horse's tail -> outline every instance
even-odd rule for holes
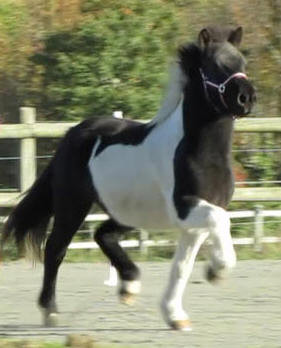
[[[52,174],[52,161],[50,164],[27,192],[25,196],[15,208],[10,215],[4,226],[1,238],[1,250],[3,247],[5,242],[9,239],[14,239],[19,250],[21,250],[23,246],[26,246],[32,253],[35,258],[41,259],[41,250],[46,238],[48,224],[53,212],[53,201],[51,184]]]

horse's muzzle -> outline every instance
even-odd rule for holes
[[[244,116],[248,115],[251,111],[257,99],[255,90],[251,83],[247,80],[240,80],[239,87],[239,89],[236,102],[239,109],[238,116]]]

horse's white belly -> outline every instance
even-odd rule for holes
[[[106,149],[96,157],[94,157],[94,152],[89,162],[89,166],[93,181],[94,186],[98,194],[100,199],[112,217],[122,224],[129,226],[148,228],[168,228],[172,225],[168,207],[169,202],[161,184],[162,178],[156,175],[154,166],[150,166],[151,162],[146,158],[142,158],[146,155],[141,147],[118,145],[113,145]]]

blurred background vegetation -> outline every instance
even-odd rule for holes
[[[275,0],[121,0],[0,0],[0,122],[8,123],[19,122],[19,106],[33,106],[37,108],[38,120],[53,121],[81,120],[87,117],[111,117],[113,110],[122,110],[127,118],[149,119],[157,112],[168,77],[169,65],[179,44],[196,40],[199,31],[205,26],[212,23],[243,25],[244,37],[241,49],[248,61],[248,74],[256,86],[258,97],[258,103],[253,113],[257,117],[273,117],[281,115],[281,0]],[[260,181],[254,185],[275,185],[281,185],[281,163],[280,158],[281,138],[279,134],[236,134],[234,141],[235,177],[240,181]],[[12,189],[18,186],[18,160],[0,161],[0,189]],[[0,141],[0,156],[18,156],[17,141]],[[38,155],[53,154],[56,142],[40,141],[38,147]],[[232,204],[231,208],[252,208],[249,204]],[[47,163],[39,160],[39,173]],[[280,207],[279,203],[272,203],[270,207]],[[276,231],[276,225],[272,224],[272,230]]]
[[[41,119],[76,120],[91,116],[109,115],[113,110],[120,109],[128,116],[134,118],[150,118],[156,112],[162,92],[161,88],[167,77],[167,69],[169,61],[179,43],[195,40],[200,29],[210,23],[238,24],[244,26],[244,38],[242,49],[247,58],[249,75],[254,81],[258,91],[259,102],[255,112],[257,116],[273,116],[280,115],[281,107],[281,2],[277,0],[252,0],[246,2],[242,0],[121,0],[1,0],[0,7],[0,113],[5,122],[16,120],[19,106],[37,106]]]

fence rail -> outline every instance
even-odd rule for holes
[[[242,202],[266,202],[281,201],[281,187],[254,187],[248,188],[240,187],[236,187],[233,197],[233,201]],[[12,207],[20,201],[22,192],[0,192],[0,207]]]
[[[44,123],[36,122],[36,112],[34,108],[29,108],[25,107],[20,109],[20,124],[5,124],[1,125],[0,135],[0,139],[21,139],[20,172],[20,190],[17,192],[0,192],[0,207],[13,207],[20,199],[20,194],[28,189],[36,177],[36,140],[39,138],[58,138],[63,136],[67,130],[77,124],[76,122],[52,122]],[[248,188],[240,187],[236,187],[233,198],[234,201],[281,201],[281,187],[252,187]],[[235,122],[235,132],[281,132],[281,118],[243,118]]]
[[[36,122],[36,112],[34,108],[20,108],[20,124],[5,124],[1,125],[0,134],[0,139],[20,139],[20,190],[13,192],[0,192],[0,207],[13,207],[20,199],[23,192],[27,190],[36,178],[36,141],[40,138],[59,138],[63,136],[68,129],[76,125],[76,122]],[[264,237],[263,233],[264,217],[281,217],[281,211],[277,210],[263,210],[258,208],[254,211],[250,210],[244,211],[234,211],[229,213],[231,219],[244,218],[254,218],[254,233],[253,237],[245,238],[234,238],[234,244],[242,245],[253,244],[256,250],[260,250],[263,243],[270,243],[281,242],[281,238],[277,237]],[[234,201],[254,201],[258,202],[271,201],[281,201],[281,187],[236,187],[233,198]],[[235,122],[235,132],[254,133],[276,132],[281,133],[281,118],[244,118]],[[147,235],[143,231],[138,240],[130,240],[120,242],[125,247],[138,247],[144,250],[150,246],[161,246],[174,244],[174,241],[163,240],[159,241],[149,240]],[[82,242],[80,243],[71,243],[70,249],[85,248],[97,248],[96,242]],[[86,221],[92,221],[96,222],[105,220],[108,217],[104,214],[95,214],[87,216]],[[5,218],[0,218],[0,223]]]
[[[36,138],[59,138],[63,136],[67,130],[76,125],[77,122],[35,122],[25,120],[24,116],[21,124],[2,124],[1,126],[0,139],[13,139]],[[274,133],[281,133],[281,118],[277,117],[271,118],[258,118],[251,117],[239,119],[235,123],[235,132],[252,133],[263,133],[267,132]],[[30,113],[34,113],[34,109],[30,108],[21,108],[21,113],[26,115]],[[148,122],[148,120],[141,120],[141,122]]]
[[[233,243],[236,245],[252,245],[256,251],[261,251],[263,247],[263,244],[272,243],[281,243],[281,237],[275,236],[264,236],[264,225],[266,222],[264,218],[272,217],[277,218],[281,218],[281,210],[263,210],[261,207],[257,206],[255,210],[233,211],[228,212],[229,216],[231,220],[249,218],[253,218],[253,234],[251,237],[233,238]],[[139,238],[137,239],[124,240],[120,242],[121,246],[125,248],[139,248],[142,252],[146,252],[148,247],[155,247],[172,246],[176,245],[176,240],[169,240],[165,239],[161,240],[155,240],[149,239],[149,234],[147,231],[139,230]],[[85,241],[81,242],[73,242],[69,245],[69,249],[97,249],[99,248],[98,244],[93,241]],[[89,214],[84,221],[89,222],[101,222],[108,219],[108,214]],[[0,223],[4,223],[6,219],[5,217],[0,217]],[[85,232],[93,234],[92,229]],[[83,233],[84,231],[78,231],[78,233]]]
[[[272,217],[277,218],[281,218],[281,210],[263,210],[261,206],[256,206],[255,210],[229,211],[228,214],[231,220],[249,218],[253,218],[253,236],[245,238],[233,238],[233,243],[236,245],[253,245],[256,251],[262,251],[262,244],[273,243],[281,243],[281,237],[271,236],[264,236],[264,218]],[[148,239],[148,234],[145,239],[141,234],[139,239],[123,241],[120,243],[124,247],[137,247],[144,251],[148,247],[170,246],[175,245],[175,241],[167,240],[152,240]],[[69,249],[94,249],[99,247],[95,242],[90,242],[83,242],[71,243]],[[105,214],[89,214],[86,219],[86,221],[91,222],[104,221],[109,217]]]

